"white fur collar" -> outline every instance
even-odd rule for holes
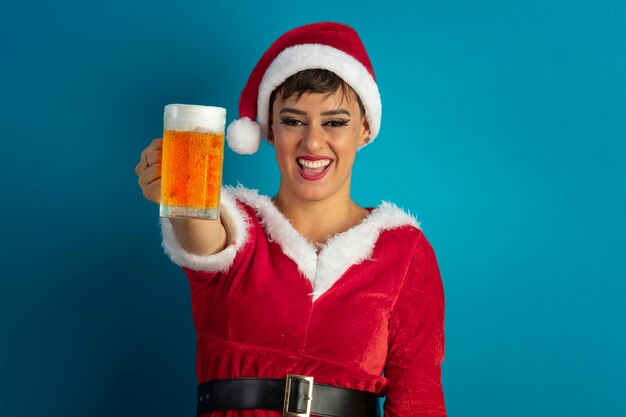
[[[265,230],[271,240],[279,244],[286,255],[296,263],[300,271],[312,284],[314,290],[312,294],[314,301],[327,291],[346,271],[351,265],[358,264],[368,259],[371,255],[379,236],[383,231],[407,225],[419,228],[419,224],[415,218],[391,203],[382,202],[380,206],[371,211],[367,217],[359,224],[345,232],[332,237],[321,249],[318,256],[316,252],[316,245],[304,238],[280,212],[269,197],[258,194],[257,190],[251,190],[241,186],[227,190],[234,198],[254,208],[258,214]]]

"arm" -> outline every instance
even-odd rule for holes
[[[385,403],[385,417],[434,416],[445,417],[446,413],[441,382],[441,366],[444,355],[444,298],[441,278],[433,250],[424,236],[421,234],[414,250],[413,259],[408,269],[405,281],[394,306],[390,324],[389,349],[385,370],[385,376],[389,381],[387,396]]]
[[[212,220],[181,218],[171,218],[170,220],[176,238],[184,249],[193,255],[209,255],[221,251],[226,247],[227,239],[227,234],[221,220]],[[160,205],[161,187],[161,163],[162,139],[158,138],[152,141],[150,145],[142,151],[140,160],[135,169],[138,178],[138,182],[146,199]]]
[[[177,239],[185,250],[196,255],[209,255],[223,250],[226,246],[227,240],[227,236],[225,228],[220,220],[189,219],[185,218],[170,218],[173,230]]]

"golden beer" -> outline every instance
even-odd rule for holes
[[[162,153],[161,213],[162,217],[191,217],[215,219],[219,217],[219,208],[224,148],[224,135],[225,113],[224,109],[205,106],[171,105],[166,106]],[[215,117],[210,109],[220,109],[222,115],[217,122],[211,122],[210,117]],[[175,127],[186,128],[181,131]],[[170,106],[178,106],[174,110]],[[174,129],[167,129],[173,125]]]

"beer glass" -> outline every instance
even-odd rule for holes
[[[170,104],[164,107],[164,127],[162,153],[162,174],[160,212],[160,217],[187,217],[211,219],[219,219],[219,204],[221,187],[224,146],[224,133],[226,110],[220,107],[178,104]]]

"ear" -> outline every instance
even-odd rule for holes
[[[370,128],[369,121],[364,115],[362,118],[362,125],[360,138],[359,142],[359,146],[363,146],[369,143],[371,132]]]
[[[267,141],[271,144],[275,143],[274,142],[273,129],[272,131],[271,124],[268,128],[267,134],[266,137]]]

